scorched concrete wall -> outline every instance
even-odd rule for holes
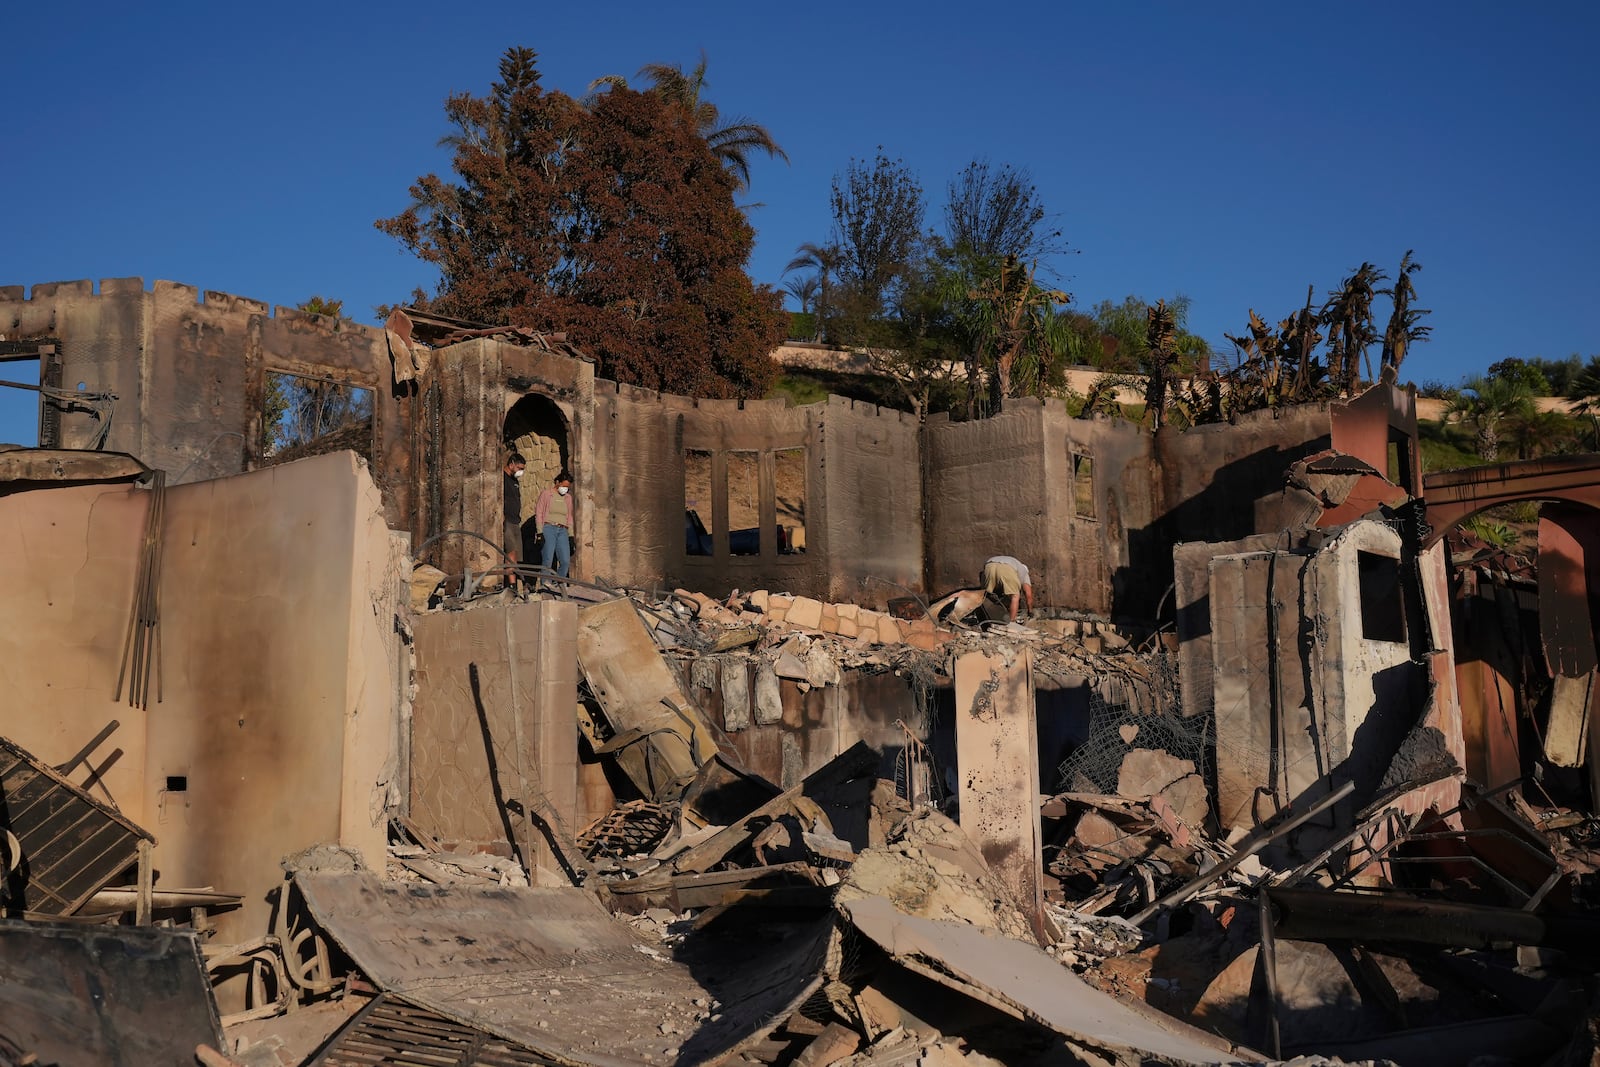
[[[824,498],[821,513],[829,524],[815,551],[826,551],[829,583],[826,599],[881,607],[889,598],[924,589],[922,531],[923,496],[919,428],[914,416],[830,395],[821,412],[822,461],[817,472]]]
[[[417,617],[414,628],[418,690],[412,720],[410,806],[412,820],[451,849],[508,852],[514,835],[517,851],[531,844],[533,863],[557,884],[566,884],[545,833],[506,813],[504,802],[533,800],[542,820],[569,838],[600,813],[581,809],[576,709],[577,703],[576,607],[568,601],[502,603],[461,612],[436,612]]]
[[[1008,405],[1003,414],[990,419],[957,423],[940,414],[929,419],[924,428],[927,506],[926,512],[930,591],[934,595],[977,584],[984,560],[997,553],[1014,556],[1030,568],[1035,594],[1049,603],[1058,602],[1057,578],[1046,563],[1054,534],[1050,526],[1044,446],[1044,406],[1037,400],[1020,400]]]
[[[0,526],[17,549],[0,557],[0,665],[7,694],[0,730],[48,762],[63,762],[114,717],[124,725],[90,760],[97,767],[115,747],[123,750],[106,781],[121,810],[154,834],[158,888],[208,886],[246,897],[243,907],[216,916],[219,943],[266,934],[282,856],[319,842],[337,841],[361,852],[370,866],[382,870],[400,701],[397,626],[402,554],[384,523],[378,491],[356,456],[337,453],[249,474],[168,489],[162,536],[159,700],[146,713],[113,700],[150,495],[148,490],[94,486],[41,490],[0,497]]]

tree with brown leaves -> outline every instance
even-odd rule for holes
[[[584,105],[561,93],[543,90],[532,49],[509,48],[488,96],[455,94],[445,104],[453,135],[455,181],[425,175],[411,187],[412,206],[375,224],[441,272],[435,295],[416,294],[418,305],[462,319],[566,331],[574,343],[596,355],[601,375],[623,382],[698,396],[760,396],[777,373],[769,355],[788,332],[778,293],[753,283],[745,271],[755,232],[732,200],[737,179],[702,137],[692,112],[666,96],[616,86]]]

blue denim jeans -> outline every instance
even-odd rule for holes
[[[571,549],[569,528],[564,525],[545,524],[542,529],[543,543],[541,558],[542,566],[547,569],[553,569],[556,574],[563,577],[569,576]]]

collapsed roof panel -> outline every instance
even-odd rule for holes
[[[901,963],[932,979],[1016,1015],[1053,1028],[1074,1042],[1119,1062],[1171,1062],[1189,1064],[1225,1064],[1247,1062],[1225,1042],[1156,1011],[1117,1000],[1080,981],[1040,948],[961,924],[903,915],[884,897],[870,897],[841,904],[854,927]]]
[[[95,1064],[107,1067],[191,1067],[198,1045],[223,1048],[221,1024],[196,933],[152,927],[105,927],[0,920],[0,1063]]]
[[[563,1062],[619,1067],[644,1062],[704,1063],[731,1050],[794,1008],[818,983],[828,924],[807,927],[759,952],[742,943],[739,957],[693,967],[671,960],[607,914],[592,894],[576,889],[437,887],[382,882],[365,872],[352,874],[300,874],[295,878],[313,915],[380,989]]]

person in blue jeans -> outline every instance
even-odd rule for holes
[[[576,502],[571,490],[573,477],[564,469],[556,477],[553,485],[543,491],[536,502],[534,520],[543,540],[541,559],[542,566],[565,578],[569,574],[571,554],[571,537],[576,521]]]

